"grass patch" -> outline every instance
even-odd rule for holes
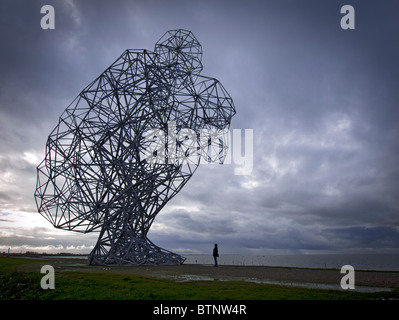
[[[35,259],[29,259],[13,257],[0,257],[0,274],[4,272],[17,271],[23,268],[19,268],[22,267],[27,264],[36,263],[40,261],[41,260]]]
[[[361,293],[349,291],[343,291],[297,288],[274,285],[257,284],[237,281],[195,281],[180,283],[171,280],[157,279],[135,275],[124,275],[104,273],[74,272],[56,272],[55,290],[43,290],[40,286],[40,280],[42,276],[40,273],[15,272],[2,278],[0,285],[0,299],[23,299],[86,300],[184,300],[255,300],[266,299],[289,300],[309,300],[378,299],[382,293]],[[386,298],[399,297],[399,291],[394,291],[389,293],[383,293]]]
[[[326,290],[301,288],[264,284],[259,284],[240,281],[202,281],[176,282],[172,280],[147,277],[138,275],[106,273],[105,272],[55,271],[55,290],[43,290],[40,286],[40,281],[43,275],[38,272],[13,271],[13,269],[32,260],[12,258],[0,258],[0,300],[89,300],[93,299],[100,300],[261,300],[265,299],[276,300],[330,300],[379,299],[382,295],[386,298],[399,298],[399,290],[381,293],[362,293],[350,291]]]

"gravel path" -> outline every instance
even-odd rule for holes
[[[321,283],[326,284],[339,284],[344,275],[338,270],[307,269],[301,268],[270,267],[258,266],[221,266],[217,267],[200,265],[180,265],[182,266],[138,267],[147,269],[142,273],[155,276],[159,275],[170,276],[188,275],[208,277],[217,280],[241,280],[245,279],[260,280],[267,280],[287,282]],[[377,272],[355,271],[355,281],[356,285],[365,286],[374,286],[392,288],[399,288],[399,273],[393,272]]]

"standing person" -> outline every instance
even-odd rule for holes
[[[216,243],[213,250],[214,263],[215,262],[214,266],[217,267],[218,267],[218,265],[217,258],[219,257],[218,250],[218,246]]]

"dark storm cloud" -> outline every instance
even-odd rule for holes
[[[26,210],[34,213],[33,191],[36,177],[34,169],[43,156],[46,137],[55,126],[61,113],[83,88],[93,80],[128,48],[152,50],[155,43],[167,29],[184,28],[191,30],[203,46],[204,74],[218,78],[234,99],[237,113],[232,122],[232,128],[254,129],[254,160],[252,173],[247,176],[234,176],[235,164],[211,167],[201,166],[179,195],[172,199],[156,219],[149,236],[157,244],[170,248],[203,250],[217,240],[232,252],[263,250],[336,250],[370,248],[378,250],[397,248],[397,228],[399,224],[399,169],[398,93],[399,81],[399,23],[397,17],[399,6],[396,1],[287,1],[95,1],[15,1],[3,0],[0,4],[1,19],[0,84],[0,210]],[[356,30],[343,31],[340,27],[340,7],[345,4],[353,4],[356,14]],[[44,31],[40,27],[40,7],[45,4],[54,5],[56,14],[56,29]],[[84,237],[80,237],[75,246],[83,242]]]
[[[397,248],[399,245],[399,235],[398,231],[394,228],[390,227],[350,227],[348,228],[326,229],[325,232],[335,243],[335,247],[340,247],[344,249],[349,247],[354,248]]]

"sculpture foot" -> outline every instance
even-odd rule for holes
[[[99,241],[89,256],[89,265],[165,265],[178,265],[183,264],[186,258],[177,254],[154,245],[151,241],[146,238],[132,238],[129,242],[122,245],[115,244],[110,246]]]

